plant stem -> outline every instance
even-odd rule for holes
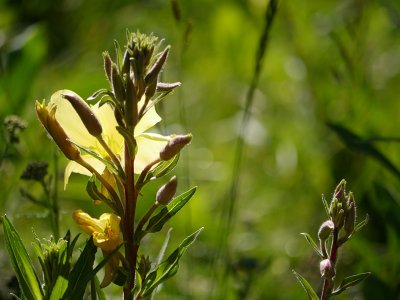
[[[135,286],[135,276],[136,268],[137,256],[139,245],[133,240],[134,234],[134,224],[136,205],[138,193],[136,189],[134,178],[134,158],[132,158],[129,152],[128,146],[125,142],[125,171],[126,175],[125,192],[126,209],[125,212],[123,226],[123,234],[125,243],[125,255],[128,262],[129,268],[129,273],[130,273],[128,286],[124,288],[124,299],[128,299]]]
[[[338,239],[339,232],[338,228],[335,227],[333,231],[333,235],[331,248],[329,258],[334,268],[335,268],[337,257],[338,250],[339,246]],[[321,295],[320,300],[327,300],[331,297],[331,293],[333,286],[333,279],[324,278],[322,291]]]

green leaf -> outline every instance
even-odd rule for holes
[[[171,159],[167,161],[163,161],[156,165],[152,170],[148,172],[144,180],[144,184],[145,183],[151,180],[164,176],[173,170],[177,164],[179,159],[179,153],[176,155]]]
[[[99,191],[95,182],[95,178],[97,178],[93,175],[94,176],[91,176],[87,184],[86,189],[87,192],[90,197],[94,200],[100,200],[116,211],[116,207],[114,202]]]
[[[359,223],[355,225],[354,232],[358,232],[359,231],[366,225],[367,225],[367,224],[369,220],[369,216],[370,215],[366,214],[365,219]]]
[[[170,219],[189,201],[196,191],[196,187],[193,188],[180,195],[176,197],[156,215],[152,217],[149,221],[147,226],[144,232],[156,232],[160,231],[165,223]]]
[[[4,215],[2,219],[3,223],[4,236],[5,240],[6,247],[18,281],[22,293],[24,297],[22,298],[33,299],[43,299],[43,292],[40,283],[36,274],[29,256],[22,242],[18,233],[8,218]]]
[[[63,299],[82,299],[87,285],[90,279],[91,278],[87,279],[87,274],[92,271],[96,252],[97,252],[97,248],[94,244],[91,237],[87,242],[82,252],[74,266],[70,274],[69,279],[69,283],[67,291],[64,295]]]
[[[400,172],[398,168],[384,155],[373,146],[370,141],[364,140],[357,135],[346,128],[336,124],[327,124],[339,137],[346,145],[350,150],[361,153],[365,154],[375,159],[379,162],[390,171],[398,177],[400,178]]]
[[[317,254],[322,258],[324,258],[324,256],[318,246],[312,238],[308,233],[299,233],[304,236],[307,241]]]
[[[338,295],[344,291],[348,288],[352,286],[354,286],[359,283],[365,279],[372,273],[369,272],[365,272],[367,273],[362,273],[354,275],[344,278],[342,282],[340,284],[332,293],[332,295]]]
[[[163,262],[156,267],[153,271],[149,273],[144,283],[143,291],[142,295],[145,297],[151,294],[154,289],[160,284],[176,274],[178,270],[179,266],[179,261],[182,256],[186,251],[189,246],[195,241],[203,229],[201,228],[195,232],[187,237],[183,241],[175,251]]]
[[[95,281],[95,287],[97,295],[99,300],[106,300],[106,296],[103,289],[100,286],[100,282],[97,276],[96,275],[94,279]]]
[[[87,101],[91,103],[91,104],[95,104],[99,102],[102,98],[104,96],[109,96],[111,99],[112,95],[112,92],[107,89],[102,88],[94,92],[91,96],[87,98]],[[98,97],[102,96],[101,97],[101,98]]]
[[[298,273],[294,270],[292,270],[293,273],[296,277],[306,292],[310,300],[319,300],[319,298],[316,293],[312,287],[305,278]]]
[[[114,39],[114,45],[116,53],[116,59],[119,72],[121,73],[122,69],[122,54],[121,47],[116,39],[115,41]]]
[[[329,208],[329,206],[323,194],[322,196],[322,200],[326,213],[328,218],[330,217]]]
[[[58,277],[55,284],[53,288],[50,296],[50,300],[57,300],[62,299],[63,296],[67,289],[68,285],[68,280],[65,278],[61,276],[58,276]]]

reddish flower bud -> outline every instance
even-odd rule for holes
[[[320,262],[320,270],[321,276],[326,278],[331,279],[336,275],[336,271],[334,266],[330,259],[326,259]]]
[[[331,220],[327,220],[321,225],[318,232],[318,236],[321,241],[324,241],[328,239],[330,235],[334,228],[334,224]]]
[[[102,127],[99,121],[92,110],[89,106],[80,96],[75,93],[71,91],[67,91],[62,94],[63,98],[70,102],[76,112],[79,116],[82,122],[90,134],[96,137],[102,135]]]
[[[173,176],[170,180],[159,189],[156,196],[156,200],[159,204],[163,205],[167,205],[172,199],[176,192],[177,188],[177,180],[176,176]]]
[[[192,139],[192,135],[190,134],[186,134],[188,135],[178,135],[172,138],[167,144],[160,152],[160,159],[164,161],[170,160],[172,158],[181,151],[184,146],[188,144]]]

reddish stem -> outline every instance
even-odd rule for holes
[[[339,246],[338,239],[339,232],[338,228],[335,227],[333,231],[333,236],[331,248],[329,258],[334,268],[335,268],[337,257],[338,250]],[[321,295],[320,300],[327,300],[330,298],[330,294],[333,287],[333,279],[329,279],[325,277],[323,282],[323,286]]]
[[[130,275],[128,285],[124,289],[124,299],[128,299],[135,286],[135,276],[136,268],[137,256],[139,245],[136,245],[133,238],[134,236],[134,228],[135,214],[137,198],[138,194],[135,186],[134,177],[134,161],[129,152],[128,147],[125,143],[125,170],[126,174],[125,193],[125,199],[126,201],[125,206],[126,208],[123,225],[123,232],[125,243],[125,255],[128,262]]]

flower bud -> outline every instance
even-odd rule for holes
[[[336,227],[339,230],[343,227],[344,223],[345,216],[345,212],[344,209],[340,209],[338,213],[337,212],[336,216],[334,220],[334,223]]]
[[[355,227],[356,219],[356,208],[353,193],[350,192],[349,194],[348,201],[347,210],[344,222],[344,229],[347,237],[349,237],[353,232]]]
[[[89,106],[80,96],[75,93],[71,91],[67,91],[61,94],[63,98],[70,102],[74,109],[76,111],[85,127],[92,136],[97,137],[102,134],[102,127],[99,121],[92,110]]]
[[[69,138],[62,127],[58,122],[55,117],[56,108],[54,105],[49,112],[49,110],[44,101],[40,104],[37,100],[35,107],[37,115],[40,121],[54,141],[67,158],[71,160],[77,160],[80,156],[80,151],[75,145],[70,142]]]
[[[318,232],[318,236],[321,241],[324,241],[328,239],[330,235],[334,228],[334,224],[331,220],[327,220],[321,225]]]
[[[157,85],[156,91],[159,92],[169,92],[173,90],[177,87],[181,86],[181,84],[180,82],[170,83],[166,83],[158,82]]]
[[[337,198],[333,198],[333,200],[331,202],[329,210],[329,214],[332,219],[334,219],[334,217],[337,213],[338,200]]]
[[[320,269],[321,277],[328,278],[326,279],[331,279],[336,275],[336,271],[334,266],[330,259],[325,259],[320,262]]]
[[[112,63],[111,57],[107,51],[103,52],[104,69],[106,74],[106,76],[109,82],[111,82]]]
[[[167,205],[172,199],[176,192],[177,188],[177,180],[176,176],[173,176],[170,180],[159,189],[156,196],[156,200],[159,204],[163,205]]]
[[[341,201],[344,197],[345,196],[346,182],[344,179],[342,179],[335,189],[333,197],[339,199]]]
[[[169,53],[170,47],[171,46],[167,46],[164,51],[160,54],[158,58],[146,75],[145,80],[146,84],[153,83],[151,82],[157,81],[158,76],[162,68],[165,63]]]
[[[167,144],[160,152],[160,159],[164,161],[170,160],[172,158],[181,151],[184,146],[188,144],[192,139],[192,135],[190,134],[186,134],[188,135],[178,135],[172,138]]]
[[[112,63],[111,76],[111,83],[113,91],[114,94],[117,101],[119,102],[123,102],[125,97],[125,92],[124,85],[119,73],[117,65],[114,63]]]

